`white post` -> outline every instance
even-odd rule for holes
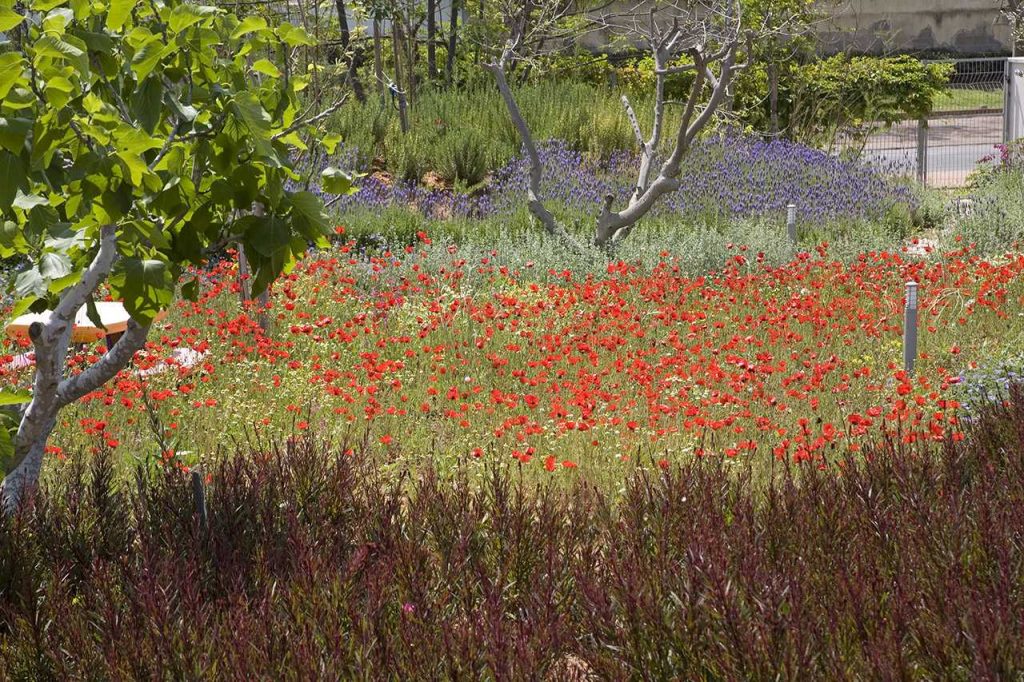
[[[917,329],[918,309],[918,283],[909,280],[906,284],[906,303],[905,307],[903,347],[904,353],[904,369],[908,374],[913,375],[916,363],[918,335]]]
[[[1006,74],[1006,92],[1004,112],[1004,142],[1010,142],[1024,136],[1024,58],[1019,57],[1007,59]]]
[[[790,202],[787,206],[787,230],[789,239],[792,244],[796,245],[798,240],[797,235],[796,223],[797,209],[796,205]]]

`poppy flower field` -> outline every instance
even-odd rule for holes
[[[823,2],[448,2],[222,3],[34,0],[0,8],[0,680],[862,680],[1024,680],[1024,171],[1011,152],[966,167],[938,152],[931,168],[922,145],[948,150],[946,135],[925,133],[938,99],[960,86],[999,88],[1007,62],[842,55],[819,63]],[[917,155],[904,148],[898,123],[920,121]],[[936,170],[952,163],[962,187],[938,186]]]
[[[534,478],[582,475],[589,480],[615,482],[636,465],[665,467],[690,458],[707,456],[768,471],[777,461],[841,467],[867,443],[889,435],[908,443],[959,438],[959,375],[1008,347],[1024,332],[1020,310],[1024,289],[1024,255],[982,259],[967,246],[920,256],[901,250],[865,253],[849,263],[832,258],[825,243],[778,266],[744,245],[731,245],[733,255],[718,271],[699,276],[684,275],[668,251],[652,266],[614,260],[587,273],[541,269],[528,260],[509,267],[501,251],[482,252],[436,243],[422,232],[417,242],[396,253],[358,254],[354,242],[340,240],[332,252],[311,254],[274,285],[265,308],[254,302],[239,309],[237,263],[229,257],[202,274],[199,300],[179,302],[133,367],[64,416],[50,450],[59,456],[76,448],[105,449],[190,467],[253,439],[271,442],[308,433],[337,442],[362,443],[384,462],[400,469],[428,461],[442,470],[508,461]],[[902,370],[904,282],[920,283],[920,355],[912,377]],[[71,359],[78,366],[96,361],[102,349],[93,347]],[[27,382],[29,369],[6,369],[6,382]],[[5,366],[23,349],[7,340]]]

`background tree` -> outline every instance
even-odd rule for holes
[[[767,79],[768,116],[769,134],[774,137],[784,134],[780,124],[780,82],[784,77],[791,81],[800,63],[798,57],[812,53],[814,45],[812,28],[824,15],[824,8],[827,3],[816,0],[743,0],[744,19],[747,25],[763,27],[762,36],[753,46],[750,60],[764,68]]]
[[[321,202],[292,161],[320,144],[332,152],[337,139],[318,140],[309,128],[340,106],[339,102],[312,116],[298,96],[308,84],[307,76],[290,74],[293,52],[314,43],[305,31],[287,24],[274,27],[258,15],[240,19],[220,9],[172,0],[156,3],[34,0],[16,12],[9,1],[0,5],[0,29],[21,28],[23,37],[18,49],[0,55],[0,257],[20,257],[29,263],[12,284],[15,312],[52,310],[49,320],[30,327],[37,365],[31,395],[3,394],[2,402],[27,401],[14,434],[0,429],[0,460],[5,474],[0,490],[4,510],[13,511],[38,478],[47,441],[61,409],[98,388],[121,371],[144,344],[156,314],[179,294],[194,297],[198,282],[188,272],[229,243],[240,243],[250,257],[255,292],[263,289],[313,243],[324,243],[329,226]],[[74,318],[83,306],[91,311],[104,283],[114,297],[122,300],[132,319],[124,336],[98,362],[71,376],[66,365]],[[328,167],[321,180],[326,191],[346,192],[351,184],[343,172]]]
[[[752,35],[742,29],[742,11],[738,0],[714,0],[683,2],[654,0],[614,12],[591,11],[590,22],[645,46],[656,60],[656,80],[652,131],[647,139],[631,114],[641,153],[641,164],[635,189],[626,207],[613,211],[613,197],[608,196],[596,222],[593,244],[604,248],[624,239],[661,197],[677,189],[681,162],[700,133],[711,123],[717,109],[724,102],[736,73],[746,65],[740,62],[741,50]],[[515,61],[533,57],[541,45],[553,46],[551,37],[580,31],[575,6],[558,0],[538,0],[524,3],[500,0],[501,16],[507,38],[486,67],[493,75],[529,159],[528,206],[544,229],[576,248],[580,248],[548,210],[542,197],[543,168],[530,128],[521,113],[507,79],[507,71]],[[652,170],[660,147],[666,107],[664,86],[667,75],[692,71],[693,78],[671,149],[653,180]]]
[[[462,2],[459,0],[452,0],[450,5],[449,24],[449,28],[445,69],[445,84],[450,87],[453,82],[459,35],[459,14],[462,10]]]
[[[1012,56],[1017,57],[1024,53],[1024,0],[1005,0],[1002,11],[1009,23],[1011,34]]]
[[[432,80],[434,80],[438,77],[436,52],[437,22],[438,3],[434,0],[427,0],[426,7],[427,58],[428,77]]]
[[[338,19],[341,53],[343,62],[346,66],[346,79],[352,88],[357,101],[362,104],[366,101],[365,91],[359,78],[358,71],[364,60],[364,50],[353,43],[348,18],[348,9],[344,0],[336,0],[335,6]]]

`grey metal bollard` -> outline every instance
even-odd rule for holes
[[[795,245],[797,244],[796,213],[797,206],[793,203],[789,203],[787,206],[787,229],[790,242]]]
[[[204,485],[200,471],[191,471],[191,479],[193,492],[195,511],[202,529],[206,529],[208,524],[207,510]]]
[[[904,348],[904,371],[913,376],[917,354],[918,332],[917,328],[918,312],[918,283],[909,280],[906,284],[906,300],[904,320],[904,336],[903,340]]]

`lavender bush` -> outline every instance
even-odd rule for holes
[[[910,185],[896,181],[881,169],[856,162],[839,160],[825,153],[786,141],[765,142],[751,137],[729,135],[706,140],[692,151],[682,172],[680,190],[658,206],[650,217],[677,216],[687,221],[711,217],[730,219],[779,215],[791,201],[799,206],[801,221],[811,225],[840,221],[880,220],[897,207],[914,208],[918,202]],[[358,209],[379,210],[393,206],[412,207],[427,218],[507,216],[522,208],[529,162],[521,157],[494,172],[488,190],[471,193],[425,188],[416,184],[388,181],[378,176],[364,179],[360,192],[338,203],[342,212]],[[553,206],[595,214],[605,196],[611,193],[621,205],[630,194],[638,160],[635,154],[618,152],[601,162],[554,140],[543,147],[541,156],[546,168],[544,192]]]

